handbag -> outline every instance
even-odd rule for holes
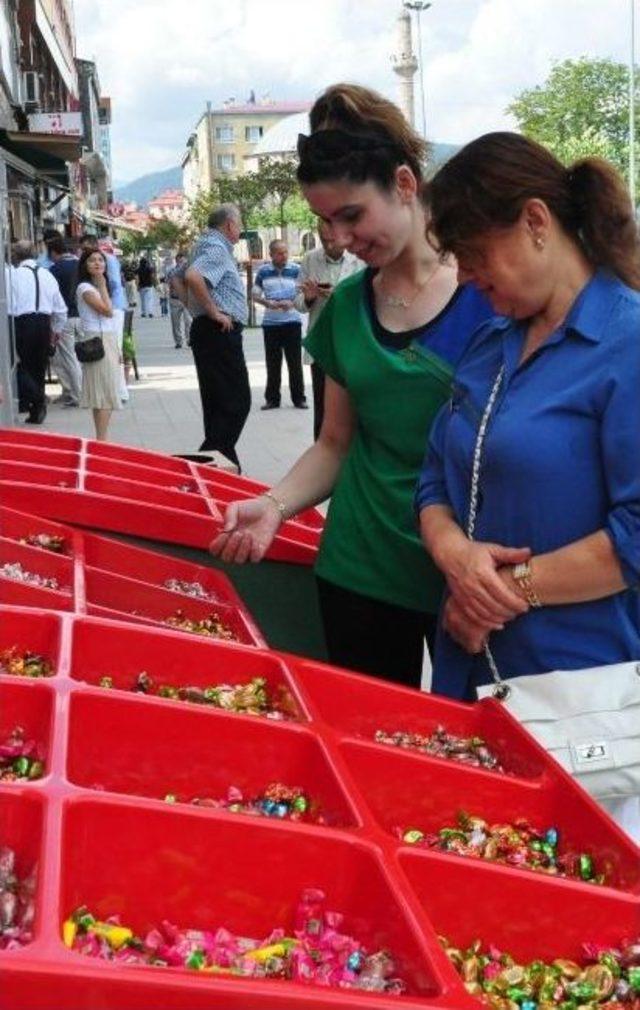
[[[77,340],[75,344],[75,350],[76,356],[81,363],[91,363],[96,362],[104,358],[105,354],[104,344],[101,335],[97,335],[83,339]]]
[[[477,688],[479,698],[491,696],[497,699],[572,776],[597,800],[617,800],[640,795],[640,660],[585,669],[561,671],[502,679],[487,639],[484,652],[494,683]],[[488,423],[504,377],[503,365],[493,385],[478,430],[473,456],[467,537],[474,540],[483,447]]]

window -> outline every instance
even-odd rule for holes
[[[247,126],[245,129],[245,141],[249,143],[257,143],[263,135],[263,126]]]
[[[233,126],[220,126],[215,128],[215,137],[216,141],[223,144],[232,143],[234,142],[234,130]]]
[[[223,172],[232,172],[235,168],[235,154],[217,154],[217,169]]]

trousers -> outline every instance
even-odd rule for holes
[[[413,610],[374,599],[343,588],[317,576],[320,609],[330,663],[410,687],[420,688],[425,640],[432,654],[438,615]]]
[[[76,330],[80,322],[79,317],[72,317],[67,319],[63,330],[58,340],[52,362],[64,394],[77,404],[80,400],[82,380],[82,373],[80,364],[75,353],[75,344]]]
[[[275,325],[263,326],[263,330],[267,376],[265,399],[268,404],[279,405],[281,397],[281,373],[283,353],[286,360],[289,378],[289,385],[292,402],[296,405],[303,403],[305,399],[301,347],[301,322],[291,322]]]
[[[19,399],[25,410],[36,412],[45,405],[45,381],[51,334],[51,315],[33,312],[14,317],[14,326],[16,349],[18,357],[17,375]]]
[[[191,317],[188,311],[181,301],[177,298],[171,296],[169,303],[170,318],[174,343],[176,347],[181,347],[184,342],[188,342],[191,323]]]
[[[236,322],[231,332],[224,332],[218,324],[205,315],[193,319],[190,332],[190,340],[196,369],[203,412],[204,438],[199,450],[219,451],[236,465],[240,466],[235,447],[242,431],[251,407],[251,392],[242,341],[242,326]]]

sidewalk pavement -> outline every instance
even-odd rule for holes
[[[202,415],[193,357],[190,348],[175,349],[168,316],[142,319],[136,311],[134,325],[140,381],[130,380],[130,402],[120,411],[114,412],[109,432],[111,441],[170,454],[195,453],[203,440]],[[283,393],[281,409],[262,412],[266,373],[261,329],[253,328],[245,331],[245,350],[253,398],[252,408],[237,447],[245,475],[271,485],[284,475],[291,465],[312,442],[313,416],[310,370],[305,365],[305,379],[309,410],[298,410],[291,405],[286,378],[286,365],[283,361]],[[78,408],[66,408],[51,402],[42,430],[90,438],[94,435],[91,411]],[[47,393],[52,400],[60,391],[59,385],[47,385]]]

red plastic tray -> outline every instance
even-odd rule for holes
[[[39,864],[34,942],[20,950],[0,954],[2,1010],[95,1010],[170,1008],[178,1010],[407,1007],[458,1010],[480,1006],[466,992],[437,941],[441,933],[459,947],[478,937],[496,942],[519,957],[577,957],[584,939],[611,943],[640,931],[639,850],[495,701],[465,706],[269,651],[189,637],[168,631],[74,615],[1,607],[0,649],[14,645],[48,654],[56,671],[46,682],[0,676],[0,729],[8,731],[17,720],[47,751],[47,775],[27,785],[0,782],[0,839],[18,849],[23,870]],[[100,915],[118,912],[129,926],[142,932],[163,918],[198,928],[223,925],[246,935],[262,935],[278,922],[289,931],[299,890],[315,884],[327,892],[329,906],[346,914],[345,926],[374,947],[390,947],[410,990],[394,999],[359,992],[101,963],[67,951],[60,940],[61,922],[78,904],[87,903]],[[435,829],[450,821],[461,806],[489,818],[525,816],[555,824],[570,846],[587,847],[612,876],[607,887],[549,878],[530,872],[412,849],[395,837],[395,826]],[[123,691],[142,668],[164,683],[201,685],[265,676],[271,689],[289,698],[290,720],[276,721]],[[310,789],[327,816],[328,826],[253,818],[223,810],[164,803],[165,794],[222,796],[231,784],[250,792],[275,779]],[[481,771],[374,743],[375,728],[429,730],[440,723],[454,732],[480,732],[501,755],[511,774]],[[97,687],[101,675],[113,677],[113,690]]]
[[[222,472],[213,467],[115,444],[16,429],[0,429],[0,491],[3,503],[24,511],[75,524],[203,548],[207,547],[219,529],[227,502],[262,493],[267,487],[255,481]],[[315,561],[324,519],[316,509],[309,509],[282,525],[267,555],[270,559],[310,565]]]
[[[19,562],[26,572],[58,580],[58,589],[37,586],[0,574],[0,601],[14,605],[69,610],[78,614],[89,613],[146,623],[161,624],[179,610],[190,620],[204,619],[214,612],[230,627],[241,643],[266,646],[265,639],[228,578],[221,572],[126,545],[6,508],[0,508],[0,567],[8,562]],[[62,554],[20,543],[27,535],[41,533],[60,536],[64,541],[66,551]],[[200,584],[209,597],[205,600],[166,587],[165,583],[171,579]]]

